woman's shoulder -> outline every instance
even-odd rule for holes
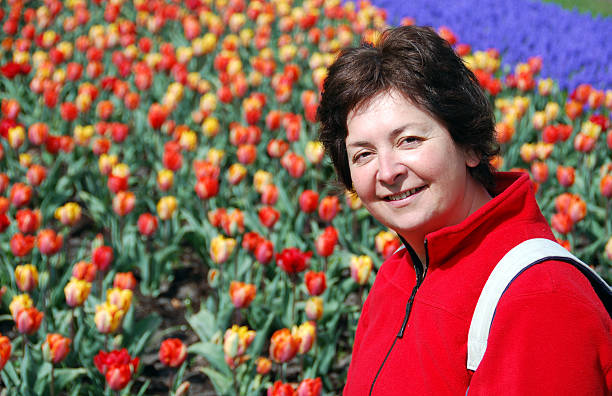
[[[566,310],[580,310],[584,314],[601,318],[607,327],[612,330],[612,321],[603,304],[585,275],[573,265],[568,263],[554,260],[548,260],[530,267],[518,276],[509,286],[499,303],[500,309],[509,304],[525,304],[537,310],[540,303],[548,308],[552,307],[558,312]]]

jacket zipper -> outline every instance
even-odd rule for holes
[[[413,265],[415,268],[416,278],[416,283],[412,291],[408,302],[407,302],[405,315],[401,327],[378,370],[370,386],[369,395],[372,395],[373,390],[378,377],[381,372],[383,367],[394,347],[397,340],[403,338],[404,333],[412,308],[415,296],[418,289],[422,283],[426,274],[428,267],[429,257],[427,247],[427,238],[424,242],[425,246],[425,266],[423,266],[421,261],[416,254],[410,245],[400,236],[400,239],[410,254]]]
[[[405,315],[400,330],[397,335],[397,338],[403,338],[403,337],[410,315],[414,301],[415,296],[417,291],[424,280],[428,267],[429,258],[427,246],[427,238],[424,242],[425,252],[425,264],[424,266],[410,245],[401,237],[400,237],[408,252],[410,253],[416,275],[416,282],[411,293],[409,300],[406,305]]]

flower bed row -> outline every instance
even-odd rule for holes
[[[607,40],[612,34],[612,17],[601,17],[564,9],[556,4],[533,0],[517,0],[499,1],[495,0],[435,1],[419,0],[407,2],[392,0],[374,0],[373,4],[387,9],[388,15],[398,16],[389,23],[399,23],[399,17],[411,17],[419,24],[436,27],[447,26],[452,29],[463,43],[469,44],[476,50],[486,50],[494,47],[503,54],[503,59],[506,65],[513,65],[535,55],[541,56],[543,60],[541,75],[555,79],[562,89],[572,90],[584,83],[603,89],[612,88],[612,75],[608,61],[612,56],[612,49]]]
[[[360,308],[382,260],[400,246],[398,238],[373,221],[356,196],[339,191],[316,134],[315,113],[326,70],[338,49],[364,40],[373,41],[385,25],[386,12],[362,1],[359,8],[335,0],[287,1],[73,1],[11,2],[0,16],[4,35],[0,55],[0,282],[3,294],[0,321],[0,379],[13,393],[148,394],[150,382],[140,358],[145,352],[158,352],[159,362],[176,370],[168,390],[177,396],[188,391],[187,369],[196,368],[208,377],[218,394],[336,394],[343,385]],[[536,56],[503,71],[499,51],[476,52],[458,42],[450,29],[438,30],[474,70],[495,106],[503,155],[494,161],[499,169],[523,169],[531,173],[544,212],[562,243],[610,279],[612,256],[611,208],[612,180],[610,114],[612,94],[584,83],[569,93],[552,80],[538,77],[545,63]],[[155,297],[178,269],[200,264],[208,277],[198,280],[210,292],[200,301],[180,301],[197,342],[186,342],[186,335],[161,327],[158,314],[137,314],[138,293]]]

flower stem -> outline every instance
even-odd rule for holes
[[[50,392],[51,396],[55,396],[54,385],[54,365],[52,364],[50,375]]]
[[[292,323],[295,323],[295,312],[296,294],[296,285],[294,281],[291,282],[292,286],[292,292],[293,296],[292,303],[292,310],[291,319]]]

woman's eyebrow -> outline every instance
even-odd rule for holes
[[[408,128],[413,127],[421,127],[425,124],[417,122],[409,122],[392,130],[389,135],[390,140],[394,140],[400,134]],[[352,147],[366,147],[372,145],[371,141],[363,140],[352,142],[347,145],[347,148]]]

